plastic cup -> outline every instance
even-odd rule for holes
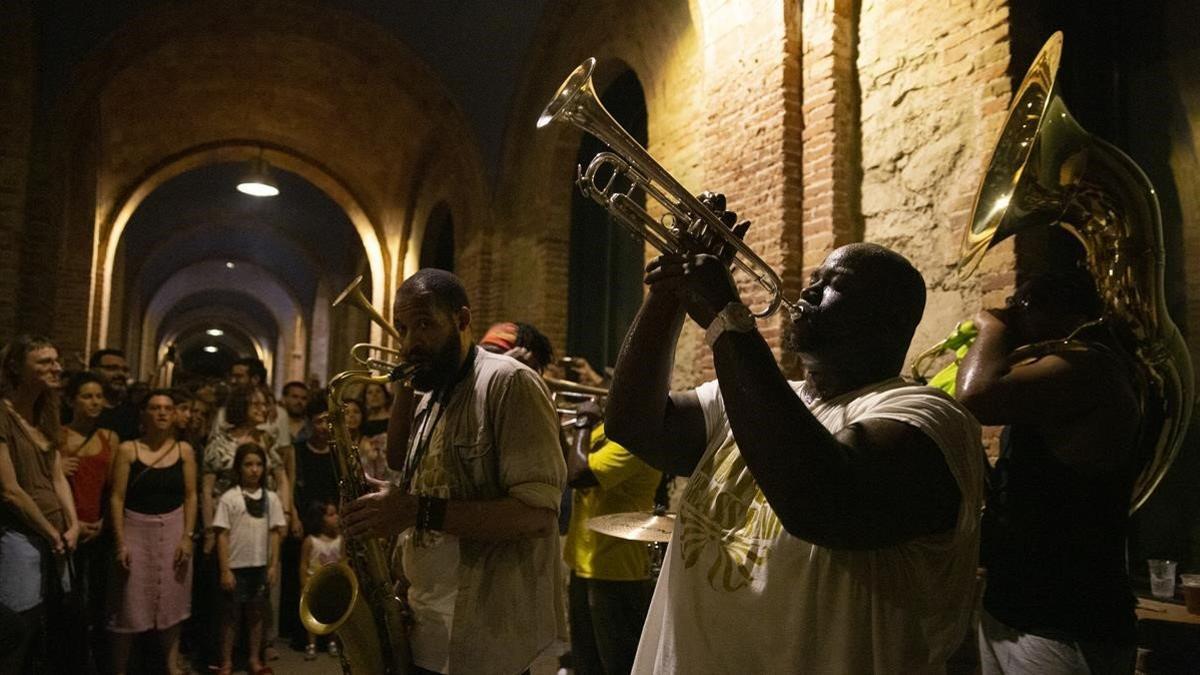
[[[1150,559],[1148,564],[1152,595],[1157,598],[1164,599],[1173,598],[1175,593],[1175,574],[1177,562],[1172,560]]]
[[[1200,574],[1181,574],[1181,583],[1188,612],[1192,614],[1200,614]]]

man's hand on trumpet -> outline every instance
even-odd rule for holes
[[[705,329],[728,303],[740,301],[740,294],[734,281],[729,266],[735,254],[734,248],[723,241],[717,243],[715,252],[706,243],[685,235],[686,252],[659,255],[646,268],[645,282],[653,293],[667,292],[675,295],[695,322]],[[739,240],[751,226],[748,220],[738,222],[736,213],[725,209],[725,196],[719,193],[704,192],[700,196],[701,202],[720,218]]]

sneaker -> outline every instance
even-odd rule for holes
[[[315,660],[317,658],[316,645],[311,643],[306,645],[304,649],[304,660],[309,661]]]
[[[338,657],[340,653],[338,645],[336,640],[330,640],[328,647],[328,652],[331,657]]]

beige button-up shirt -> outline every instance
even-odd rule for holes
[[[448,657],[449,673],[494,673],[511,675],[525,670],[537,655],[555,640],[561,621],[557,590],[560,586],[559,545],[556,530],[539,537],[499,542],[461,539],[442,533],[411,533],[404,547],[404,565],[414,586],[409,591],[417,621],[412,643],[419,666],[435,667],[441,653]],[[567,473],[558,438],[558,418],[541,377],[515,360],[477,349],[469,372],[453,388],[441,404],[427,394],[417,403],[409,450],[409,461],[419,454],[409,492],[459,500],[488,500],[513,497],[531,506],[558,511]]]

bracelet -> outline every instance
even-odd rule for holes
[[[418,501],[416,528],[420,531],[443,531],[448,500],[443,498],[420,495]]]

